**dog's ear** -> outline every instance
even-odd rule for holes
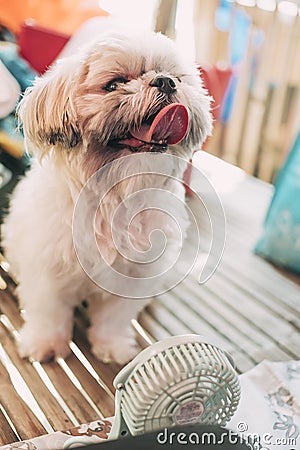
[[[73,103],[73,97],[76,73],[73,69],[72,64],[67,64],[65,60],[62,64],[59,62],[43,76],[37,79],[34,85],[26,90],[23,98],[19,105],[18,110],[19,123],[23,128],[25,138],[30,150],[39,149],[44,155],[51,148],[57,145],[69,149],[77,146],[81,140],[81,134],[78,127],[76,114]]]

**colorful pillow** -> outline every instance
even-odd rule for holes
[[[281,266],[294,272],[300,274],[300,132],[283,167],[280,172],[275,185],[275,192],[268,210],[264,225],[264,230],[262,236],[256,245],[255,252],[269,260],[275,264]]]

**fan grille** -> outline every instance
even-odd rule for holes
[[[172,426],[178,424],[199,423],[224,425],[233,415],[238,405],[240,394],[240,388],[238,378],[233,368],[222,350],[210,344],[197,342],[174,345],[150,357],[145,361],[137,365],[124,384],[122,397],[120,405],[123,417],[131,434],[135,435],[150,431]]]

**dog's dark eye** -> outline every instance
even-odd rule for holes
[[[116,90],[120,84],[126,84],[129,80],[125,78],[121,77],[120,77],[112,80],[106,84],[105,89],[108,92],[112,92]]]

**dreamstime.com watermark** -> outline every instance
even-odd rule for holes
[[[177,432],[167,428],[159,432],[156,437],[156,442],[162,446],[166,444],[171,445],[175,444],[184,445],[196,445],[200,446],[209,445],[217,445],[219,446],[225,444],[233,446],[238,445],[245,444],[252,450],[268,450],[277,446],[283,446],[288,450],[296,450],[297,438],[277,437],[270,433],[266,433],[260,434],[247,432],[248,426],[244,422],[240,422],[237,427],[240,432],[238,432],[231,430],[226,430],[218,432],[209,431],[205,432],[189,431],[191,432]]]
[[[205,283],[212,275],[220,262],[224,250],[226,222],[223,207],[219,197],[212,184],[203,172],[193,166],[193,177],[189,188],[195,193],[192,205],[185,201],[181,176],[188,163],[181,158],[170,154],[139,153],[118,158],[100,169],[89,179],[81,191],[75,207],[73,219],[73,241],[78,260],[88,276],[97,286],[110,293],[118,296],[137,299],[154,297],[175,287],[195,268],[198,272],[197,277],[200,284]],[[185,237],[188,233],[191,243],[188,255],[186,253]],[[203,225],[206,221],[206,230],[203,234]]]

